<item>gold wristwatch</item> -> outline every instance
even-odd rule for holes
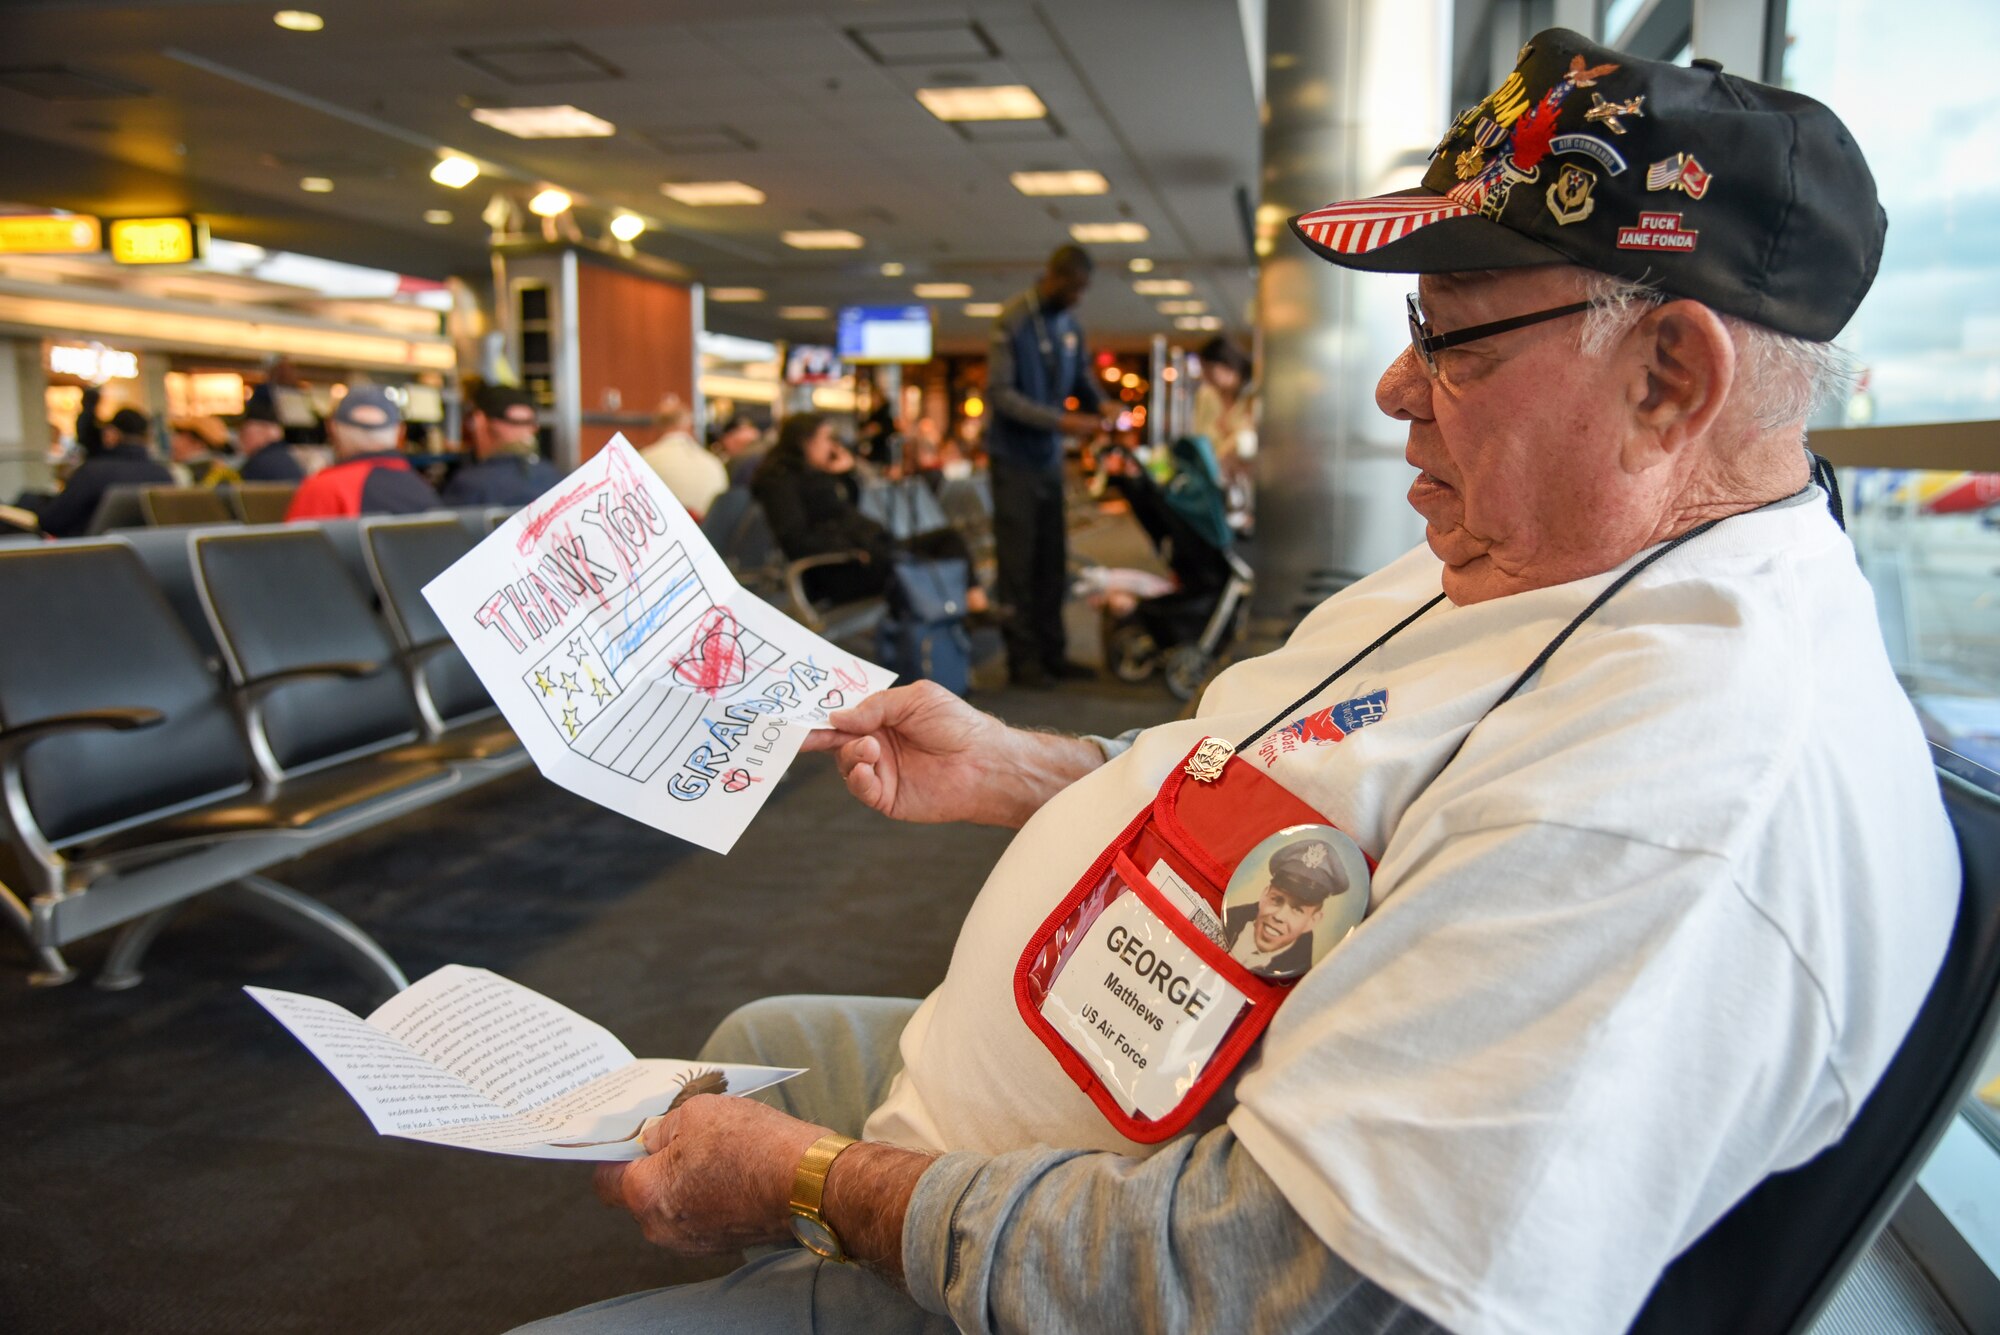
[[[821,1258],[844,1263],[848,1258],[839,1237],[821,1214],[827,1176],[837,1155],[858,1142],[853,1138],[830,1132],[814,1143],[806,1152],[797,1166],[789,1205],[791,1229],[801,1244]]]

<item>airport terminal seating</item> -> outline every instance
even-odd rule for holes
[[[297,489],[294,483],[270,483],[242,482],[219,487],[236,518],[247,524],[264,524],[284,522],[293,496]]]
[[[141,509],[147,523],[154,526],[169,526],[226,523],[237,518],[225,497],[214,487],[150,485],[142,488],[140,494]]]
[[[142,504],[142,495],[148,484],[120,483],[106,488],[85,529],[86,536],[94,536],[117,530],[145,526],[150,523]]]
[[[1689,1332],[1728,1332],[1732,1335],[1806,1335],[1855,1262],[1893,1214],[1970,1090],[2000,1018],[2000,797],[1967,781],[1964,763],[1935,748],[1945,801],[1958,837],[1964,872],[1959,913],[1944,962],[1907,1037],[1843,1139],[1802,1166],[1766,1179],[1668,1267],[1631,1330],[1631,1335],[1685,1335]]]
[[[887,602],[879,596],[842,603],[812,600],[805,590],[805,574],[813,569],[856,562],[863,556],[858,552],[834,552],[789,561],[783,556],[761,509],[747,488],[735,487],[721,495],[702,518],[702,531],[742,585],[828,640],[838,643],[856,643],[871,633],[887,614]]]
[[[0,638],[0,796],[6,842],[0,849],[0,913],[23,933],[34,956],[33,982],[53,985],[75,976],[62,950],[99,932],[120,929],[97,981],[113,989],[137,983],[143,954],[181,905],[199,895],[256,914],[338,953],[383,996],[405,985],[393,959],[347,919],[262,874],[276,865],[524,767],[528,758],[475,682],[435,680],[427,714],[407,656],[390,639],[421,632],[397,618],[404,588],[449,551],[384,544],[386,631],[319,525],[255,528],[226,526],[129,530],[112,537],[15,544],[0,550],[0,618],[41,632]],[[472,540],[458,516],[441,514],[384,528],[446,530]]]

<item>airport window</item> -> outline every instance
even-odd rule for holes
[[[2000,87],[1986,79],[1937,79],[1920,99],[1900,96],[1884,71],[1916,71],[1943,51],[1989,49],[2000,40],[2000,11],[1987,0],[1939,0],[1917,8],[1891,0],[1789,0],[1784,29],[1783,82],[1832,106],[1867,153],[1890,224],[1877,282],[1840,341],[1857,359],[1860,379],[1844,403],[1825,410],[1817,426],[1838,428],[1848,457],[1904,466],[1842,469],[1856,551],[1873,586],[1889,651],[1932,740],[1957,753],[2000,792],[2000,528],[2000,459],[1991,447],[2000,430],[2000,262],[1994,220],[2000,213]],[[2000,1047],[1990,1053],[1944,1158],[1979,1153],[2000,1171]],[[1984,1239],[1973,1211],[1953,1219],[1973,1254],[2000,1246],[2000,1231]]]

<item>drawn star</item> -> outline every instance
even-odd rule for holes
[[[612,693],[604,684],[602,680],[597,678],[593,671],[590,675],[592,695],[601,702],[610,698]]]
[[[540,688],[546,698],[553,690],[555,685],[547,676],[544,670],[537,668],[533,680],[534,685]]]
[[[577,664],[583,664],[587,657],[587,652],[584,647],[581,635],[572,637],[567,646],[567,652]]]
[[[561,723],[567,731],[570,738],[574,739],[580,728],[580,721],[576,709],[572,707],[566,707],[563,712]]]
[[[570,672],[566,672],[561,675],[558,683],[569,697],[573,697],[582,689],[574,674]]]

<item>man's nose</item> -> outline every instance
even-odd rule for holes
[[[1417,358],[1414,348],[1406,346],[1379,378],[1375,396],[1378,407],[1385,415],[1397,420],[1431,420],[1431,398],[1433,382]]]

